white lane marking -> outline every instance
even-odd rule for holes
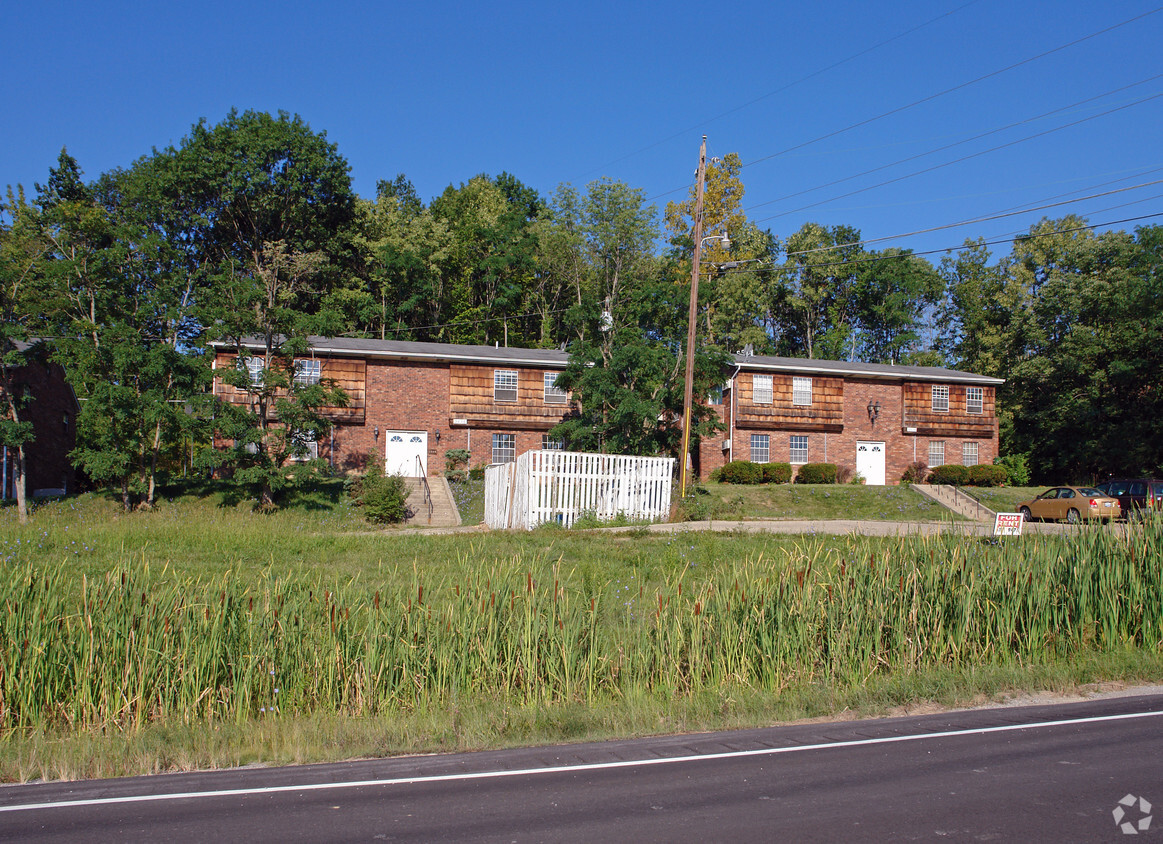
[[[205,798],[246,796],[383,786],[475,780],[560,773],[568,773],[713,760],[754,757],[819,750],[854,747],[1037,729],[1163,716],[1163,711],[1155,711],[1069,719],[896,736],[706,754],[593,763],[538,768],[475,772],[385,779],[317,783],[193,792],[150,794],[0,806],[0,812],[10,812]]]

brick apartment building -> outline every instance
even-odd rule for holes
[[[67,454],[75,447],[76,435],[75,427],[79,406],[75,394],[66,381],[64,371],[59,365],[34,359],[12,371],[13,389],[29,398],[24,418],[33,424],[34,439],[24,445],[26,488],[29,498],[63,494],[75,488],[75,473]],[[13,478],[15,450],[0,445],[0,499],[16,498]],[[29,344],[22,343],[17,346],[21,351],[29,350]]]
[[[732,459],[793,463],[830,462],[855,468],[870,484],[897,483],[909,463],[990,463],[997,454],[996,386],[1003,380],[946,369],[740,355],[721,392],[709,397],[727,430],[702,442],[695,460],[701,477]],[[332,379],[348,393],[349,406],[326,411],[337,424],[315,448],[338,469],[359,469],[370,451],[382,451],[388,470],[409,475],[442,472],[447,450],[467,449],[471,466],[510,461],[526,450],[563,447],[547,433],[570,409],[570,396],[553,385],[569,358],[562,351],[314,337],[309,358],[295,359],[296,378],[307,382]],[[215,378],[214,391],[224,402],[247,403],[249,395]],[[222,347],[216,353],[215,368],[237,366],[235,353]]]

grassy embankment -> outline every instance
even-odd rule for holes
[[[1123,537],[1092,530],[1065,537],[1024,537],[997,545],[955,537],[901,540],[702,534],[673,537],[636,533],[613,536],[549,529],[529,533],[432,537],[367,530],[341,501],[318,494],[269,517],[220,500],[180,499],[149,513],[122,515],[110,501],[91,496],[44,506],[26,528],[0,510],[0,779],[82,777],[262,762],[281,763],[753,725],[849,710],[867,714],[931,699],[949,705],[1022,688],[1060,688],[1102,680],[1135,681],[1163,678],[1163,527],[1151,523]]]

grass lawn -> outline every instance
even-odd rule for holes
[[[1036,487],[962,487],[964,491],[995,512],[1017,512],[1018,503],[1031,500],[1049,487]]]
[[[945,508],[905,486],[825,485],[779,484],[746,485],[707,483],[702,487],[713,502],[712,517],[723,519],[872,520],[916,522],[921,521],[947,521],[961,519]]]
[[[251,503],[218,488],[169,488],[153,512],[123,513],[113,497],[95,494],[40,504],[28,525],[18,525],[13,506],[0,512],[0,781],[120,775],[257,763],[275,764],[753,726],[842,712],[876,715],[923,700],[958,706],[1025,689],[1061,690],[1088,683],[1158,681],[1163,675],[1159,648],[1111,627],[1112,646],[1098,647],[1093,623],[1079,641],[1040,630],[1051,617],[1021,615],[1062,593],[1060,578],[1092,570],[1104,579],[1082,594],[1163,607],[1163,526],[1147,524],[1132,556],[1111,535],[1090,531],[1070,537],[1029,536],[1001,546],[958,537],[900,538],[762,535],[722,531],[670,536],[634,531],[615,535],[558,528],[439,536],[369,527],[334,483],[294,497],[278,513],[259,515]],[[944,519],[907,488],[708,486],[706,495],[758,518]],[[165,683],[183,682],[200,670],[215,677],[183,699],[170,700]],[[64,689],[92,681],[100,687],[71,703]],[[950,603],[922,620],[914,615],[936,597]],[[1110,618],[1130,624],[1138,615],[1121,611]],[[997,643],[1024,642],[1014,653]]]

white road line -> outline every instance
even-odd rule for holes
[[[495,778],[593,771],[633,767],[764,756],[822,750],[1048,728],[1163,716],[1163,711],[1100,716],[927,733],[739,751],[535,768],[396,778],[233,789],[209,791],[135,795],[0,806],[0,812],[11,812],[220,797],[232,797],[398,785],[491,779]]]

